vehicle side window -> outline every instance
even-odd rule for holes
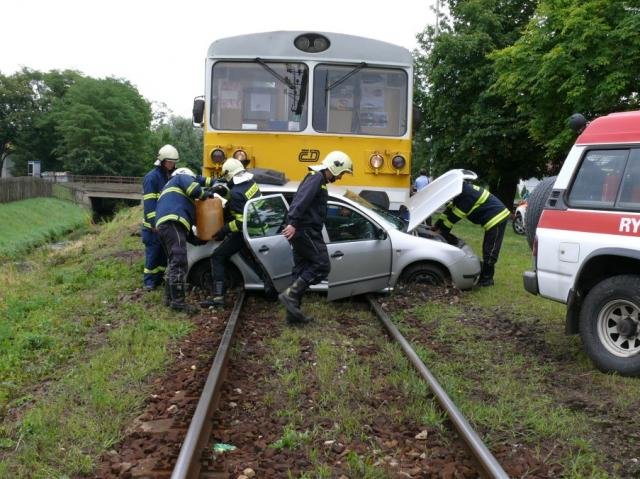
[[[270,236],[274,236],[281,233],[286,224],[287,208],[281,197],[277,196],[258,200],[249,204],[246,219],[246,226],[248,234],[250,238],[257,238]]]
[[[623,209],[640,210],[640,149],[633,149],[631,152],[627,166],[622,181],[620,197],[618,206]]]
[[[585,156],[569,193],[568,201],[571,206],[597,208],[612,208],[616,200],[618,191],[629,152],[628,148],[618,150],[589,150]]]
[[[376,226],[359,213],[343,205],[330,204],[328,207],[325,225],[329,238],[332,243],[350,241],[357,241],[375,239]]]

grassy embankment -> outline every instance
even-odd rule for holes
[[[168,363],[167,344],[189,331],[189,323],[161,306],[160,291],[143,295],[134,293],[141,281],[142,261],[142,246],[138,235],[140,208],[121,211],[112,222],[92,229],[85,235],[54,251],[50,247],[35,248],[26,256],[18,254],[4,258],[0,272],[0,384],[0,477],[23,478],[69,477],[75,474],[90,472],[98,455],[118,441],[123,427],[138,411],[146,395],[148,378]],[[49,200],[34,200],[29,208],[17,211],[21,221],[11,217],[12,224],[45,222],[50,225],[56,224],[55,208]],[[34,242],[36,235],[27,230],[22,237]],[[44,230],[39,237],[43,240],[52,236]],[[85,213],[76,213],[83,224]]]
[[[21,201],[0,204],[0,258],[10,256],[15,257],[35,246],[46,242],[55,240],[68,232],[80,230],[87,226],[90,222],[90,216],[87,210],[72,203],[54,198],[34,198]]]

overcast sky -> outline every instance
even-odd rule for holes
[[[294,0],[178,0],[174,1],[124,0],[3,0],[1,9],[3,21],[0,27],[0,72],[8,76],[24,66],[41,71],[73,69],[96,78],[112,76],[129,80],[150,102],[164,102],[177,115],[190,117],[193,98],[204,93],[204,59],[210,43],[216,39],[240,34],[280,30],[309,30],[344,33],[369,37],[397,44],[412,50],[417,46],[415,35],[434,22],[433,0],[397,0],[387,1],[335,0],[304,1],[299,4]]]

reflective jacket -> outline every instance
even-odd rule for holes
[[[156,227],[156,208],[158,199],[163,188],[169,180],[168,174],[162,166],[157,166],[148,172],[143,179],[143,208],[144,212],[143,223],[143,227],[151,229]]]
[[[168,221],[175,221],[180,223],[189,231],[191,231],[191,227],[194,222],[195,212],[195,199],[203,199],[205,196],[205,192],[201,186],[209,186],[213,183],[212,178],[206,178],[201,176],[193,177],[189,175],[176,175],[169,180],[161,192],[157,205],[156,212],[156,226]]]
[[[261,193],[257,184],[251,179],[238,183],[234,183],[233,178],[228,184],[230,190],[227,196],[228,201],[225,207],[225,225],[224,227],[227,232],[238,232],[242,231],[243,223],[243,213],[246,202],[250,199],[261,196]]]
[[[486,189],[479,186],[464,182],[462,192],[451,201],[447,206],[442,216],[438,222],[438,226],[446,232],[450,231],[454,224],[461,219],[465,218],[474,223],[482,226],[485,230],[489,230],[509,217],[510,212],[500,200]]]
[[[300,184],[291,204],[288,215],[288,223],[298,229],[311,228],[317,230],[321,230],[325,221],[327,214],[328,191],[325,177],[321,170],[317,171],[311,170],[306,176]]]

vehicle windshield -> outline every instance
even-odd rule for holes
[[[386,209],[382,208],[371,203],[352,191],[349,190],[345,192],[344,196],[350,200],[357,203],[362,206],[373,211],[384,220],[387,224],[389,226],[400,231],[406,232],[407,226],[407,222],[406,222]]]
[[[213,128],[219,130],[297,131],[303,131],[307,125],[307,94],[308,68],[304,63],[267,62],[257,59],[253,61],[241,62],[218,62],[213,66],[211,90],[210,123]]]
[[[388,136],[403,136],[407,130],[407,89],[408,82],[406,72],[400,69],[368,67],[364,64],[356,65],[337,65],[319,64],[314,71],[313,100],[313,127],[317,132]]]

